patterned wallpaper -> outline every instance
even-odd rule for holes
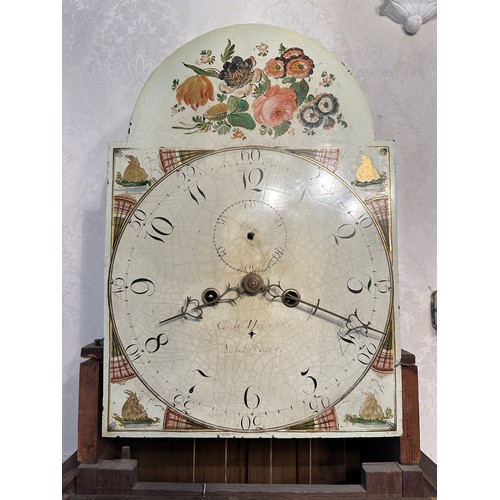
[[[77,447],[78,382],[81,347],[103,336],[104,249],[107,143],[126,140],[129,121],[137,96],[148,77],[167,55],[193,38],[216,28],[232,24],[251,23],[273,24],[294,30],[316,40],[333,52],[348,66],[364,93],[372,112],[376,139],[395,139],[396,145],[401,325],[402,347],[416,355],[420,375],[421,449],[437,463],[436,334],[431,325],[429,309],[430,295],[436,286],[436,20],[426,23],[414,37],[405,34],[402,27],[378,13],[382,0],[277,0],[272,3],[261,0],[245,3],[229,0],[108,0],[100,2],[89,0],[63,0],[63,156],[63,337],[62,354],[63,438],[62,459],[69,457]]]

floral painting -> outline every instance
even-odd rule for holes
[[[193,73],[182,81],[175,79],[172,84],[176,102],[172,109],[172,114],[178,117],[178,124],[172,128],[184,130],[186,134],[203,133],[231,134],[231,138],[244,140],[250,132],[275,138],[287,134],[305,133],[313,136],[319,128],[335,133],[336,127],[349,127],[341,112],[339,101],[335,94],[335,75],[327,71],[316,74],[314,62],[302,48],[279,46],[275,54],[270,55],[270,47],[264,43],[255,44],[254,54],[237,55],[236,45],[229,40],[221,53],[219,67],[213,49],[203,49],[195,62],[182,64]]]

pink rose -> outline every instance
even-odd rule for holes
[[[291,119],[298,108],[296,100],[296,94],[294,90],[287,88],[281,88],[278,84],[270,88],[265,94],[256,98],[252,105],[254,112],[254,117],[256,121],[269,127],[275,127]]]

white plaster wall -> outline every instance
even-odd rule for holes
[[[402,347],[416,355],[420,375],[421,449],[437,463],[436,333],[431,326],[429,308],[430,294],[436,285],[436,19],[425,24],[415,36],[407,36],[401,26],[378,13],[382,0],[254,0],[248,2],[226,0],[63,0],[63,65],[62,242],[63,246],[62,407],[63,416],[62,459],[69,457],[77,448],[78,381],[81,347],[103,336],[104,264],[104,239],[107,142],[126,140],[129,120],[138,94],[150,74],[168,54],[194,37],[228,24],[263,23],[286,27],[317,40],[334,53],[349,67],[367,97],[374,118],[376,138],[396,140],[401,325]]]

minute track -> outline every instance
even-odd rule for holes
[[[185,176],[177,170],[159,180],[139,202],[116,242],[111,275],[122,279],[110,292],[113,317],[123,350],[138,379],[160,401],[195,424],[235,434],[281,432],[328,409],[346,397],[366,374],[388,336],[391,310],[391,281],[383,290],[375,276],[391,276],[386,249],[370,214],[346,183],[302,157],[264,148],[253,154],[260,157],[259,167],[242,160],[249,149],[235,148],[191,160]],[[307,196],[301,198],[304,181],[309,179]],[[287,169],[279,167],[279,157]]]

